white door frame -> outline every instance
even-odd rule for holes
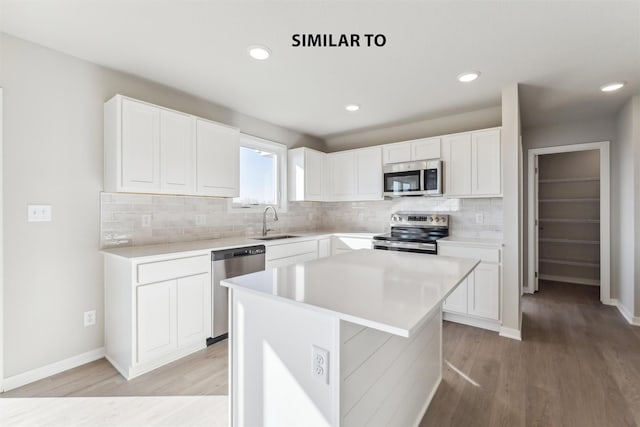
[[[4,316],[3,308],[4,304],[3,296],[4,292],[4,283],[3,279],[4,275],[4,266],[3,262],[4,258],[4,250],[3,219],[3,135],[3,88],[0,86],[0,392],[4,391],[4,336],[3,334],[4,326],[3,322]]]
[[[592,150],[599,149],[600,159],[600,299],[603,304],[612,305],[616,302],[611,299],[610,288],[610,265],[611,261],[610,256],[610,146],[610,141],[566,145],[532,149],[528,149],[528,272],[528,280],[525,292],[534,293],[536,268],[538,263],[537,254],[536,225],[535,226],[537,201],[535,166],[538,155]]]

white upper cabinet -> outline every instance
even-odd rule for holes
[[[380,146],[361,149],[350,150],[327,154],[329,190],[326,198],[330,201],[377,200],[382,199],[382,154]]]
[[[356,189],[355,150],[349,150],[340,152],[328,154],[329,168],[329,192],[328,196],[329,200],[343,201],[355,199]]]
[[[182,194],[193,194],[195,190],[195,146],[193,134],[193,117],[188,115],[166,110],[160,110],[160,156],[161,160],[160,175],[161,181],[160,185],[163,192],[168,192]]]
[[[239,130],[190,115],[117,95],[104,104],[104,147],[105,151],[104,180],[105,191],[115,192],[156,193],[190,195],[205,195],[223,197],[235,197],[238,191],[239,149]]]
[[[288,195],[290,201],[321,201],[325,199],[325,172],[326,154],[309,148],[296,148],[288,151],[288,180],[289,182]]]
[[[382,152],[380,147],[373,147],[369,148],[355,150],[356,183],[355,200],[379,200],[383,198],[383,190],[382,185],[383,181],[382,166]]]
[[[467,133],[457,135],[447,136],[443,138],[443,156],[445,175],[445,194],[451,196],[471,195],[471,134]]]
[[[121,186],[122,191],[140,189],[160,191],[160,112],[158,108],[146,104],[124,99],[121,108],[121,131],[121,150],[122,154],[121,159],[122,163],[120,172]]]
[[[394,163],[407,162],[411,161],[411,144],[406,142],[400,143],[387,144],[383,146],[383,160],[384,164]]]
[[[239,193],[239,130],[199,118],[196,121],[196,127],[197,179],[197,193],[203,195],[226,197],[237,197]]]
[[[445,195],[459,197],[477,197],[502,196],[501,151],[500,129],[489,129],[480,131],[444,136],[442,140],[442,158],[444,162],[445,190]]]
[[[441,138],[437,137],[435,138],[426,138],[390,144],[383,145],[383,163],[385,164],[432,159],[439,159],[441,156]]]
[[[501,133],[499,128],[490,130],[472,133],[472,194],[477,195],[498,195],[502,193],[501,184]]]

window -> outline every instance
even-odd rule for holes
[[[247,135],[241,134],[240,141],[240,164],[239,197],[232,199],[232,210],[261,209],[268,205],[274,206],[281,211],[286,211],[286,146],[281,144]]]

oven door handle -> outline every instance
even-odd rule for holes
[[[376,245],[377,246],[391,248],[396,248],[411,249],[436,251],[436,243],[403,242],[391,241],[385,241],[375,240],[374,243],[374,249]]]

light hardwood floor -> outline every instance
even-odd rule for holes
[[[640,328],[628,325],[615,308],[601,305],[598,301],[598,288],[541,281],[540,293],[523,297],[523,342],[501,338],[493,332],[447,322],[444,327],[444,359],[453,367],[445,366],[442,382],[420,426],[424,427],[437,426],[566,426],[595,427],[640,426]],[[227,343],[223,342],[127,383],[104,359],[6,393],[2,397],[49,396],[224,395],[227,390]]]

